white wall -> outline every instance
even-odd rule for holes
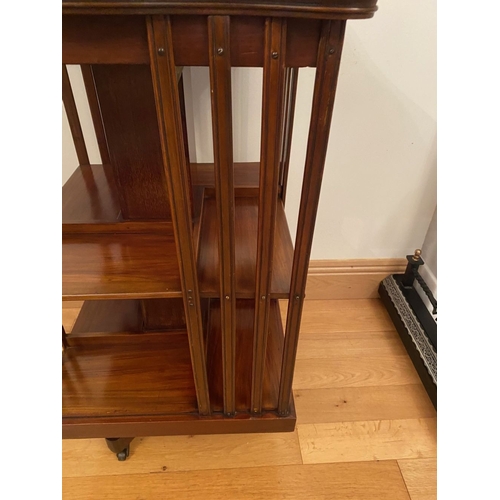
[[[312,259],[336,259],[401,257],[414,251],[423,241],[436,205],[436,0],[383,0],[373,19],[348,22],[324,178],[312,254]],[[262,69],[233,68],[234,161],[259,161],[262,83]],[[192,161],[213,162],[208,72],[208,68],[185,68],[186,107]],[[315,70],[311,68],[300,69],[286,212],[294,235],[306,147]]]
[[[387,0],[380,3],[380,9],[372,20],[348,23],[338,88],[312,255],[312,259],[391,257],[400,257],[412,252],[423,241],[436,204],[436,61],[435,2],[427,0],[418,2]],[[296,118],[295,149],[305,150],[306,124],[306,107],[304,103],[302,116]],[[307,69],[302,76],[301,101],[304,90],[312,88],[313,72]],[[292,166],[298,170],[303,162],[302,152]],[[295,206],[298,196],[288,199]]]

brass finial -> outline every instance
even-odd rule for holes
[[[416,249],[414,253],[413,259],[414,261],[418,261],[420,258],[422,251],[421,253],[421,249]]]

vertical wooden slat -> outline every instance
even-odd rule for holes
[[[252,387],[252,412],[260,413],[262,409],[262,386],[264,374],[266,348],[269,322],[270,290],[272,271],[275,221],[278,196],[279,169],[282,122],[284,77],[285,73],[286,20],[279,18],[269,18],[266,20],[265,37],[263,99],[260,174],[258,232],[256,271],[256,285]]]
[[[218,224],[218,235],[220,278],[220,294],[222,341],[224,413],[229,416],[235,414],[235,355],[236,341],[235,320],[236,308],[235,279],[234,197],[232,120],[230,47],[230,22],[228,16],[208,16],[208,23],[210,76],[215,172],[215,188]]]
[[[62,97],[70,128],[78,160],[80,165],[89,165],[89,160],[83,134],[73,93],[66,66],[62,64]]]
[[[192,226],[191,205],[189,199],[189,186],[187,180],[187,167],[182,132],[181,114],[174,59],[170,20],[168,16],[157,15],[148,18],[148,37],[153,83],[163,159],[163,163],[172,211],[172,220],[174,229],[183,293],[186,321],[199,413],[203,415],[210,414],[210,407],[202,327],[202,313],[200,304]]]
[[[91,65],[81,65],[81,69],[86,92],[95,132],[102,164],[110,164],[109,152],[99,104],[98,97],[96,91],[93,73]]]
[[[285,203],[290,157],[293,127],[298,77],[298,68],[286,68],[285,89],[283,131],[281,151],[280,172],[280,197],[283,203]]]
[[[315,221],[317,212],[332,115],[345,28],[345,21],[324,21],[318,52],[318,57],[310,125],[296,237],[286,328],[278,408],[280,415],[288,414],[300,323]]]

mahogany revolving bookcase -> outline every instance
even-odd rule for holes
[[[293,431],[296,419],[292,394],[292,383],[307,273],[346,23],[348,19],[371,18],[376,10],[376,0],[225,1],[63,0],[62,44],[63,100],[80,165],[63,187],[62,218],[62,301],[85,301],[71,333],[63,330],[62,395],[62,438],[107,438],[108,445],[122,461],[128,454],[128,444],[134,436]],[[263,90],[260,163],[233,163],[231,67],[263,67]],[[293,245],[284,210],[298,73],[299,67],[317,67],[296,237]],[[189,163],[182,71],[187,66],[209,66],[214,164]],[[66,66],[80,64],[102,163],[90,164]],[[279,300],[287,301],[286,321],[282,323]]]

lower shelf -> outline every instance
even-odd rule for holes
[[[70,421],[63,419],[62,434],[63,439],[129,437],[180,435],[256,433],[293,432],[295,428],[296,418],[294,405],[292,399],[289,415],[285,417],[278,417],[274,412],[265,412],[259,417],[253,417],[246,413],[241,413],[232,418],[225,417],[221,414],[213,414],[207,417],[203,417],[193,414],[167,416],[155,415],[146,419],[138,417],[120,418],[82,419]]]
[[[80,346],[67,349],[63,356],[63,419],[161,415],[193,413],[197,411],[196,396],[193,379],[186,332],[162,334],[130,334],[131,342],[126,335],[114,338],[114,344]],[[137,342],[139,336],[143,336],[143,342]]]
[[[110,301],[114,314],[107,316],[95,314],[93,319],[84,315],[75,323],[74,333],[68,336],[71,346],[63,354],[62,378],[63,438],[126,437],[183,434],[201,434],[293,431],[296,418],[292,400],[289,417],[278,417],[276,412],[283,341],[283,335],[277,301],[272,301],[263,393],[264,413],[256,418],[249,413],[252,364],[253,324],[253,300],[238,300],[236,379],[238,415],[229,419],[222,414],[222,369],[220,315],[218,301],[212,300],[207,338],[207,367],[213,415],[206,417],[199,417],[189,351],[187,332],[181,331],[136,333],[137,301]],[[89,304],[89,308],[99,312],[99,308]],[[120,333],[119,326],[128,326]],[[130,310],[125,307],[125,302],[129,304]]]

